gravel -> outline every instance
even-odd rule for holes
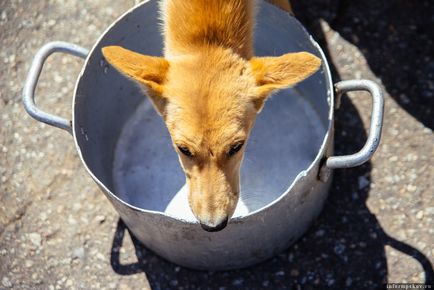
[[[83,170],[69,134],[32,120],[24,111],[20,99],[22,86],[32,58],[39,47],[51,40],[64,40],[90,48],[107,26],[133,5],[136,1],[97,1],[61,0],[39,1],[10,0],[0,2],[0,62],[3,66],[0,75],[0,289],[290,289],[309,289],[320,286],[341,289],[380,289],[385,282],[424,282],[433,279],[434,241],[434,133],[434,100],[434,29],[434,5],[432,1],[339,1],[293,1],[297,16],[326,48],[336,81],[342,79],[367,78],[381,84],[385,94],[386,107],[382,142],[374,158],[368,163],[357,168],[336,171],[329,198],[321,215],[302,239],[289,249],[262,264],[247,269],[219,272],[200,272],[173,265],[149,251],[129,235],[114,209]],[[71,97],[75,80],[82,66],[82,60],[67,56],[55,55],[46,62],[37,91],[39,107],[61,116],[70,117]],[[336,154],[347,154],[359,150],[364,142],[369,125],[370,101],[367,94],[359,92],[343,97],[335,125]]]

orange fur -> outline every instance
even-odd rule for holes
[[[246,143],[257,114],[273,90],[289,87],[311,75],[320,67],[320,59],[306,52],[289,53],[279,57],[253,57],[252,43],[254,19],[254,0],[248,0],[165,0],[161,6],[164,23],[165,49],[165,58],[146,56],[115,46],[105,47],[103,53],[107,60],[120,71],[145,87],[155,107],[163,117],[184,170],[189,188],[189,202],[193,213],[201,223],[209,227],[215,227],[231,216],[235,209],[239,194],[239,171]],[[242,143],[238,151],[231,155],[231,151]]]
[[[306,52],[301,52],[297,53],[289,53],[279,57],[266,57],[254,58],[250,61],[252,66],[253,72],[259,86],[257,94],[258,98],[255,100],[257,109],[261,109],[265,100],[272,91],[294,85],[316,71],[320,65],[321,61],[317,58]]]
[[[193,50],[197,50],[204,46],[221,46],[230,48],[243,57],[251,57],[253,41],[252,37],[254,1],[238,0],[217,1],[191,0],[186,1],[174,0],[162,1],[163,12],[167,15],[162,15],[165,21],[164,25],[165,41],[165,54],[176,55],[189,53]]]
[[[292,8],[290,4],[289,0],[266,0],[266,1],[271,3],[275,5],[281,9],[291,14],[292,14]]]

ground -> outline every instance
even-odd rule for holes
[[[31,119],[24,110],[21,101],[21,90],[32,58],[39,47],[51,40],[64,40],[90,48],[107,26],[126,10],[134,5],[135,1],[49,0],[45,1],[1,0],[0,5],[0,61],[2,65],[0,78],[0,289],[311,289],[318,285],[341,289],[384,289],[384,282],[403,282],[432,283],[434,252],[434,194],[434,100],[434,4],[430,1],[318,1],[293,1],[297,16],[321,43],[328,54],[335,80],[366,78],[379,83],[384,91],[386,107],[382,142],[373,160],[358,168],[336,171],[330,196],[320,217],[300,241],[288,250],[257,266],[242,270],[219,272],[196,272],[167,262],[150,252],[131,237],[115,211],[85,171],[76,153],[71,136],[64,132]],[[38,104],[47,111],[70,118],[72,91],[83,60],[56,54],[47,61],[37,90]],[[336,154],[351,153],[361,148],[369,127],[370,101],[367,93],[352,93],[344,97],[336,119]]]

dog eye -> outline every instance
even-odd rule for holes
[[[183,146],[177,146],[177,147],[181,153],[185,154],[184,155],[188,157],[192,157],[193,155],[189,149]]]
[[[232,156],[236,154],[242,147],[244,143],[245,142],[239,142],[232,146],[227,154],[229,155],[227,156]]]

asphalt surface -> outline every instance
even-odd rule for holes
[[[247,269],[221,272],[197,272],[169,263],[149,251],[131,236],[112,207],[84,170],[75,151],[72,138],[66,133],[35,121],[26,114],[21,103],[21,90],[32,58],[39,47],[52,40],[64,40],[90,48],[107,26],[125,11],[134,5],[135,1],[79,0],[21,1],[0,1],[0,162],[0,289],[326,289],[384,289],[386,282],[433,283],[434,239],[434,167],[434,28],[434,3],[430,1],[292,1],[296,14],[327,52],[334,75],[335,81],[364,78],[377,82],[384,88],[386,105],[382,143],[371,161],[357,168],[336,171],[329,198],[321,215],[301,240],[288,250],[261,264]],[[47,111],[66,117],[70,116],[72,91],[83,61],[69,56],[55,55],[46,62],[37,91],[38,104]],[[367,93],[352,93],[343,98],[335,123],[336,136],[335,145],[337,154],[352,153],[362,147],[369,127],[370,99]]]

